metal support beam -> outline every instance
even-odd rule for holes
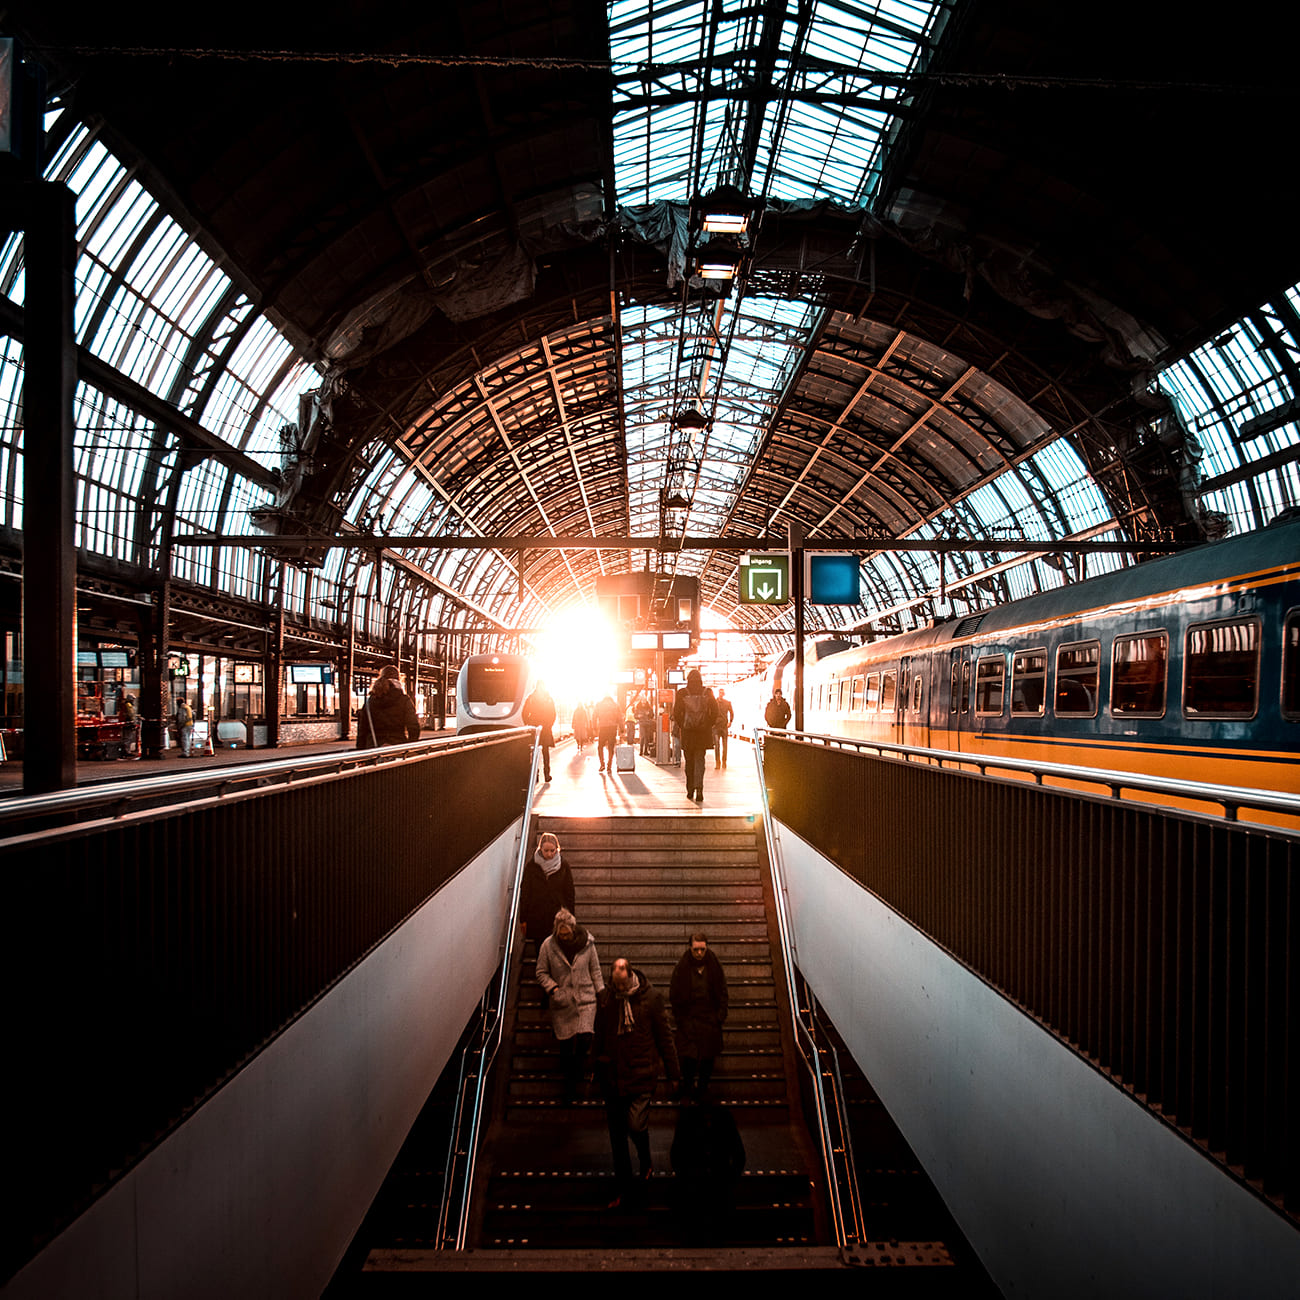
[[[9,188],[0,207],[7,224],[25,230],[25,329],[23,405],[24,435],[24,537],[23,541],[24,789],[29,795],[68,788],[76,784],[75,711],[76,581],[73,402],[76,370],[74,334],[75,202],[72,192],[60,183],[24,182]]]
[[[309,545],[322,549],[349,548],[364,550],[401,547],[434,550],[600,550],[672,553],[682,550],[710,550],[742,552],[786,549],[784,538],[758,535],[719,537],[665,537],[518,535],[392,535],[352,534],[327,538],[315,535],[203,534],[176,535],[173,545],[201,547],[250,547],[271,550]],[[910,551],[940,554],[1004,551],[1043,553],[1174,553],[1202,543],[1181,541],[1029,539],[1018,538],[942,539],[846,536],[825,536],[806,539],[805,550],[847,551],[866,555],[891,551]]]

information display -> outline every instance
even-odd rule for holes
[[[805,595],[809,603],[825,605],[856,605],[860,603],[859,580],[859,563],[857,555],[852,553],[809,553],[805,555],[806,567]]]

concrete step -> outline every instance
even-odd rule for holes
[[[565,848],[564,853],[577,880],[582,873],[603,869],[621,870],[670,868],[676,870],[686,867],[715,869],[757,870],[756,856],[746,848],[716,849],[702,849],[679,845],[667,850],[650,850],[635,846],[582,850]]]
[[[656,878],[637,880],[627,878],[592,880],[575,874],[575,894],[584,900],[585,907],[608,900],[622,903],[659,896],[667,890],[676,899],[701,903],[727,905],[733,902],[762,903],[763,895],[760,881],[693,879],[665,883]]]
[[[647,954],[634,943],[623,944],[617,952],[613,940],[607,942],[598,934],[597,943],[601,953],[602,968],[607,979],[612,960],[618,955],[628,956],[634,966],[648,976],[652,984],[667,995],[672,973],[681,955],[683,943],[658,945],[656,951]],[[770,956],[735,944],[735,954],[718,953],[724,963],[730,986],[746,981],[760,981],[772,986],[773,972]],[[536,986],[533,964],[529,962],[524,966],[523,984]],[[747,959],[740,954],[749,954]]]
[[[702,815],[697,811],[692,813],[638,816],[633,815],[610,818],[569,817],[542,815],[538,823],[539,830],[555,833],[563,845],[566,832],[575,836],[584,834],[621,836],[651,834],[756,834],[757,821],[752,815]]]
[[[779,1050],[781,1041],[779,1016],[770,1021],[756,1019],[742,1020],[729,1018],[723,1030],[725,1048],[729,1051],[747,1050],[751,1048]],[[515,1032],[515,1049],[531,1055],[543,1050],[554,1040],[549,1025],[539,1019],[532,1024],[518,1023]]]
[[[781,1067],[782,1053],[778,1047],[734,1049],[727,1041],[724,1033],[724,1051],[715,1061],[715,1076],[728,1072],[773,1072]],[[540,1044],[532,1043],[528,1044],[516,1043],[510,1059],[511,1070],[539,1073],[559,1073],[561,1059],[558,1047],[550,1040]]]
[[[710,1087],[710,1095],[714,1101],[725,1104],[763,1100],[786,1101],[786,1082],[784,1072],[768,1072],[752,1071],[748,1074],[715,1072]],[[508,1089],[510,1104],[520,1100],[548,1099],[558,1100],[562,1094],[563,1081],[559,1074],[547,1072],[528,1072],[515,1069],[511,1073]]]
[[[612,920],[615,924],[683,920],[693,927],[709,929],[710,943],[713,939],[713,930],[741,921],[759,923],[766,927],[766,913],[762,900],[728,902],[681,899],[666,891],[656,896],[593,898],[588,897],[580,887],[576,887],[575,907],[579,901],[582,907],[582,923],[593,931],[598,921],[608,925]]]

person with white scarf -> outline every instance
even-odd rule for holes
[[[520,920],[524,924],[526,937],[539,946],[551,935],[556,915],[561,909],[575,911],[574,881],[570,867],[563,858],[558,837],[550,832],[541,832],[533,858],[525,867],[520,902]]]

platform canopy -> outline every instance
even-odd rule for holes
[[[684,537],[851,540],[862,550],[862,605],[813,611],[810,627],[900,629],[1128,564],[1157,545],[1256,529],[1300,502],[1300,246],[1290,232],[1290,129],[1299,99],[1288,42],[1268,39],[1270,5],[1241,24],[1194,22],[1166,5],[818,0],[503,0],[405,8],[349,5],[182,7],[157,20],[84,2],[9,5],[8,28],[47,75],[46,174],[78,193],[78,541],[83,578],[102,594],[87,623],[109,633],[121,602],[171,574],[177,634],[195,644],[255,648],[266,609],[281,605],[300,635],[337,643],[349,618],[377,654],[421,636],[458,656],[594,603],[596,576],[638,569],[699,577],[705,603],[770,651],[789,641],[789,610],[738,605],[736,550],[674,547]],[[0,248],[0,470],[5,484],[0,562],[18,570],[22,523],[23,239],[13,233]],[[541,538],[528,548],[428,546],[403,537]],[[889,547],[896,538],[976,540],[948,557]],[[276,537],[382,536],[364,548],[275,544]],[[193,537],[261,530],[267,546],[194,546]],[[645,550],[547,545],[562,537],[648,540]],[[722,210],[749,223],[743,234],[701,228]],[[1126,542],[1120,555],[1074,550],[1091,539]],[[1023,551],[1023,540],[1061,540],[1056,555]]]

